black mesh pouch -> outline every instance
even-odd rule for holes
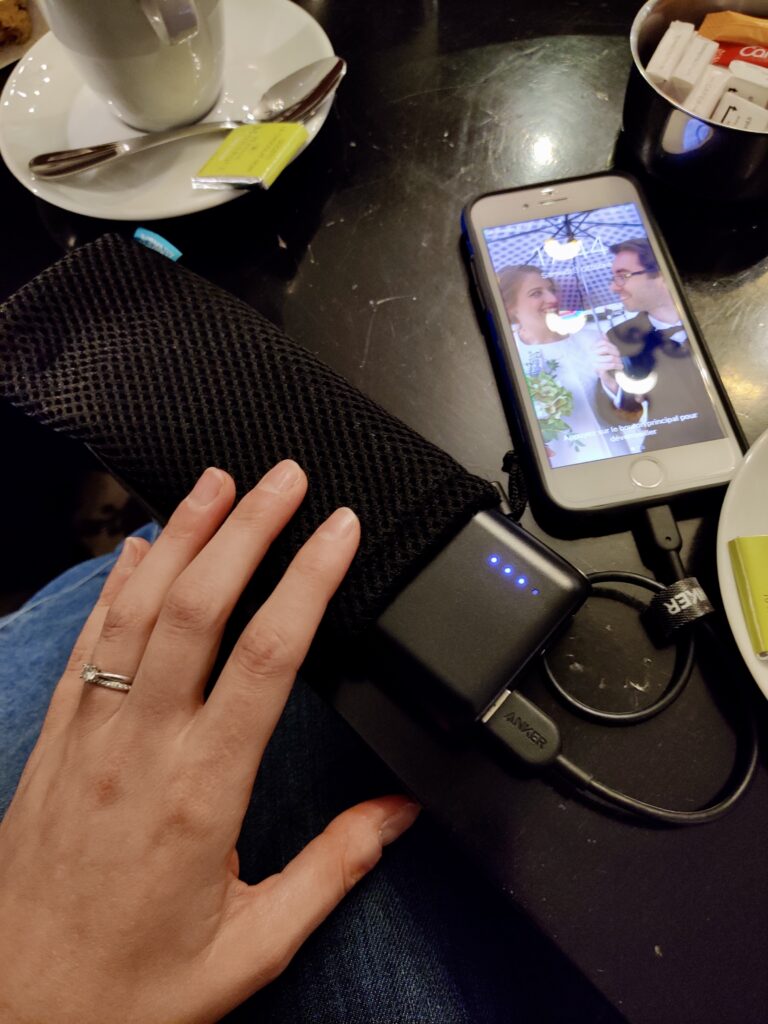
[[[498,503],[491,484],[467,473],[450,457],[383,410],[249,306],[201,278],[137,244],[110,234],[69,254],[16,293],[0,310],[0,395],[33,418],[85,443],[162,523],[208,464],[231,472],[242,495],[279,459],[294,458],[307,472],[310,490],[302,507],[255,578],[248,600],[260,600],[313,529],[340,504],[353,507],[364,525],[360,553],[330,609],[326,622],[337,631],[356,632],[371,622],[408,578],[476,512]]]

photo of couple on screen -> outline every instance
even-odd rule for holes
[[[635,205],[628,204],[485,229],[485,236],[515,345],[535,411],[549,461],[553,468],[705,441],[723,436],[677,304],[664,277]]]

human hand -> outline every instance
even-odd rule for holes
[[[618,393],[618,386],[614,375],[615,371],[622,369],[622,360],[618,349],[605,335],[601,335],[592,348],[593,356],[593,367],[604,386],[614,394]]]
[[[242,633],[206,702],[203,694],[229,613],[269,546],[299,506],[308,484],[298,465],[281,462],[230,512],[235,496],[233,480],[221,470],[207,469],[151,548],[143,541],[129,538],[74,649],[0,832],[0,1020],[5,1024],[104,1024],[155,1024],[215,1021],[283,970],[303,941],[414,819],[419,809],[404,797],[385,797],[361,803],[340,815],[280,872],[251,887],[239,880],[235,845],[261,758],[327,603],[345,574],[359,543],[359,522],[350,510],[338,509],[305,544],[274,591]],[[125,694],[82,682],[80,674],[84,662],[135,678]]]

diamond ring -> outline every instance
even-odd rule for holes
[[[81,672],[81,678],[88,683],[110,689],[126,693],[130,690],[132,683],[132,677],[119,674],[101,671],[95,664],[85,663]]]

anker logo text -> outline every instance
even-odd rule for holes
[[[700,587],[692,587],[680,591],[669,601],[664,601],[664,607],[670,615],[675,615],[698,604],[709,604],[706,595]]]
[[[547,745],[547,739],[528,722],[519,715],[513,712],[503,717],[511,724],[519,729],[534,744],[542,749]]]

